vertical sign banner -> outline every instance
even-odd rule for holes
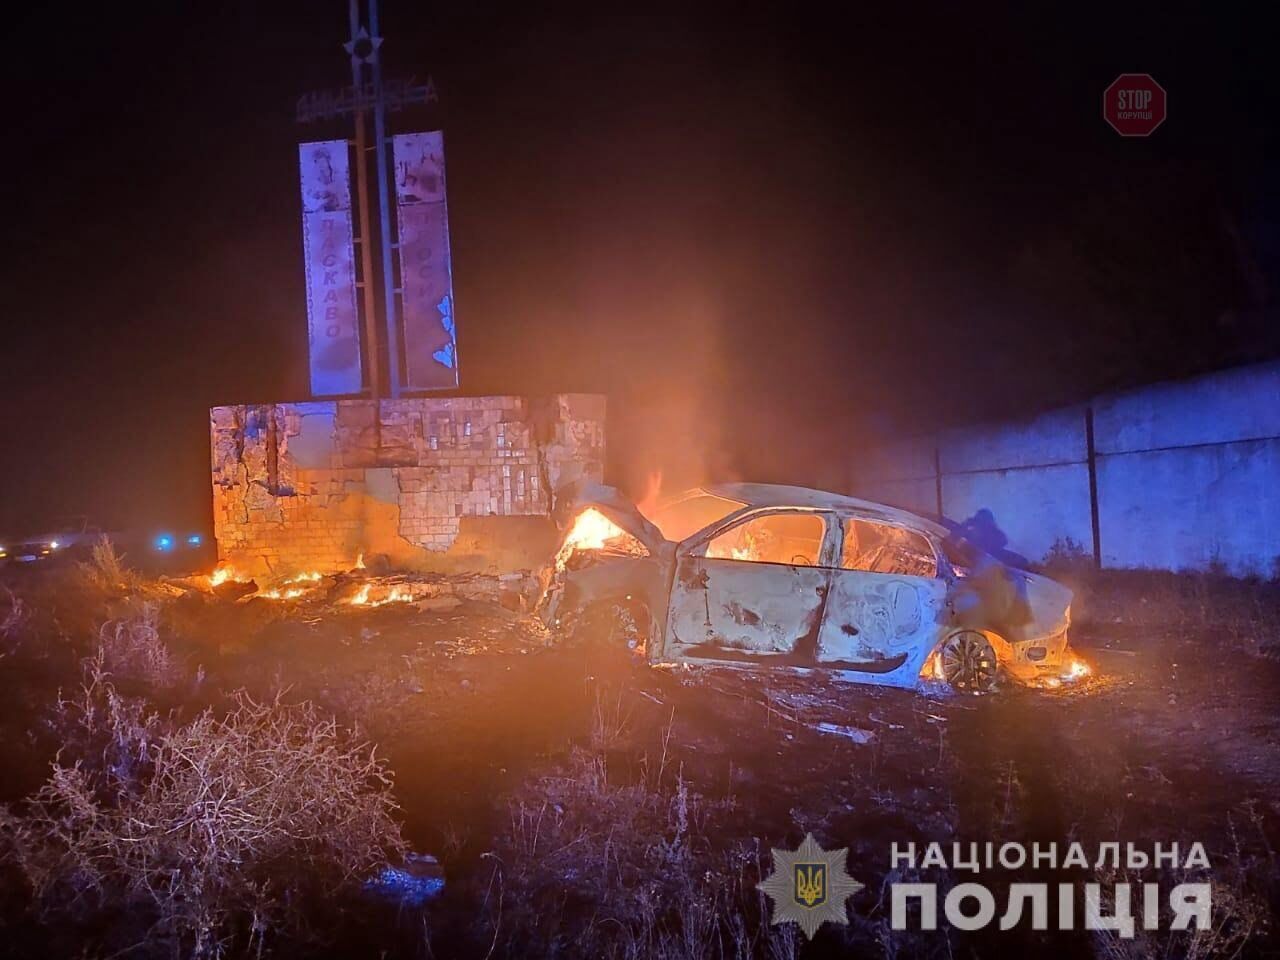
[[[311,393],[315,396],[329,396],[361,393],[362,378],[353,245],[352,201],[346,140],[300,143],[299,152],[308,319]]]
[[[402,338],[405,355],[405,390],[453,389],[458,386],[458,359],[453,304],[442,132],[438,131],[393,136],[393,158],[395,163],[401,287]]]

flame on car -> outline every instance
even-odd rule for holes
[[[945,675],[943,670],[940,652],[935,650],[926,660],[919,674],[920,679],[931,680],[941,682],[945,682]]]
[[[709,558],[738,560],[747,561],[757,560],[761,555],[760,546],[750,530],[744,530],[736,544],[723,542],[718,538],[708,544],[705,555]]]
[[[589,507],[578,514],[568,532],[555,558],[556,569],[563,571],[570,557],[577,551],[607,551],[634,556],[645,556],[648,552],[638,539],[623,529],[594,507]]]

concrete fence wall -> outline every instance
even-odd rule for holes
[[[962,522],[985,510],[1012,552],[1039,561],[1058,543],[1072,540],[1107,567],[1201,570],[1218,563],[1237,575],[1273,575],[1280,555],[1280,363],[1269,363],[1095,398],[1092,402],[1024,419],[976,426],[897,442],[858,456],[851,465],[851,489],[857,495]]]

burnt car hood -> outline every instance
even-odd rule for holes
[[[653,554],[659,554],[672,543],[665,539],[659,529],[641,513],[635,503],[614,487],[594,482],[582,482],[561,490],[556,497],[555,518],[559,526],[565,527],[570,519],[580,511],[589,508],[595,508],[628,533],[635,537]]]

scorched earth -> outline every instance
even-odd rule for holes
[[[1276,586],[1208,577],[1056,571],[1074,591],[1072,642],[1096,670],[1075,686],[1041,690],[1010,684],[982,696],[848,684],[827,672],[652,664],[623,645],[547,627],[496,581],[369,577],[366,570],[255,588],[143,579],[103,557],[89,567],[10,577],[1,598],[5,796],[4,950],[13,955],[235,955],[261,947],[277,955],[734,957],[1003,955],[1048,948],[1063,956],[1266,956],[1274,950],[1280,725],[1273,706],[1279,671],[1267,656],[1280,636]],[[1212,862],[1215,931],[1203,938],[1158,930],[1121,943],[1102,931],[891,931],[884,890],[892,879],[891,845],[997,841],[1205,845]],[[770,847],[793,847],[809,832],[826,848],[849,847],[848,871],[866,887],[850,900],[848,926],[825,925],[808,945],[792,924],[771,925],[757,882],[770,871]],[[390,869],[429,877],[431,896],[416,897],[375,881]],[[193,768],[221,783],[220,793],[188,803]],[[278,775],[259,781],[251,760],[271,754]],[[1030,868],[987,878],[998,886],[1033,878]],[[1091,865],[1070,882],[1114,882]],[[241,750],[203,756],[199,746],[235,743]],[[968,878],[932,870],[943,889]],[[262,830],[243,841],[246,817]]]

